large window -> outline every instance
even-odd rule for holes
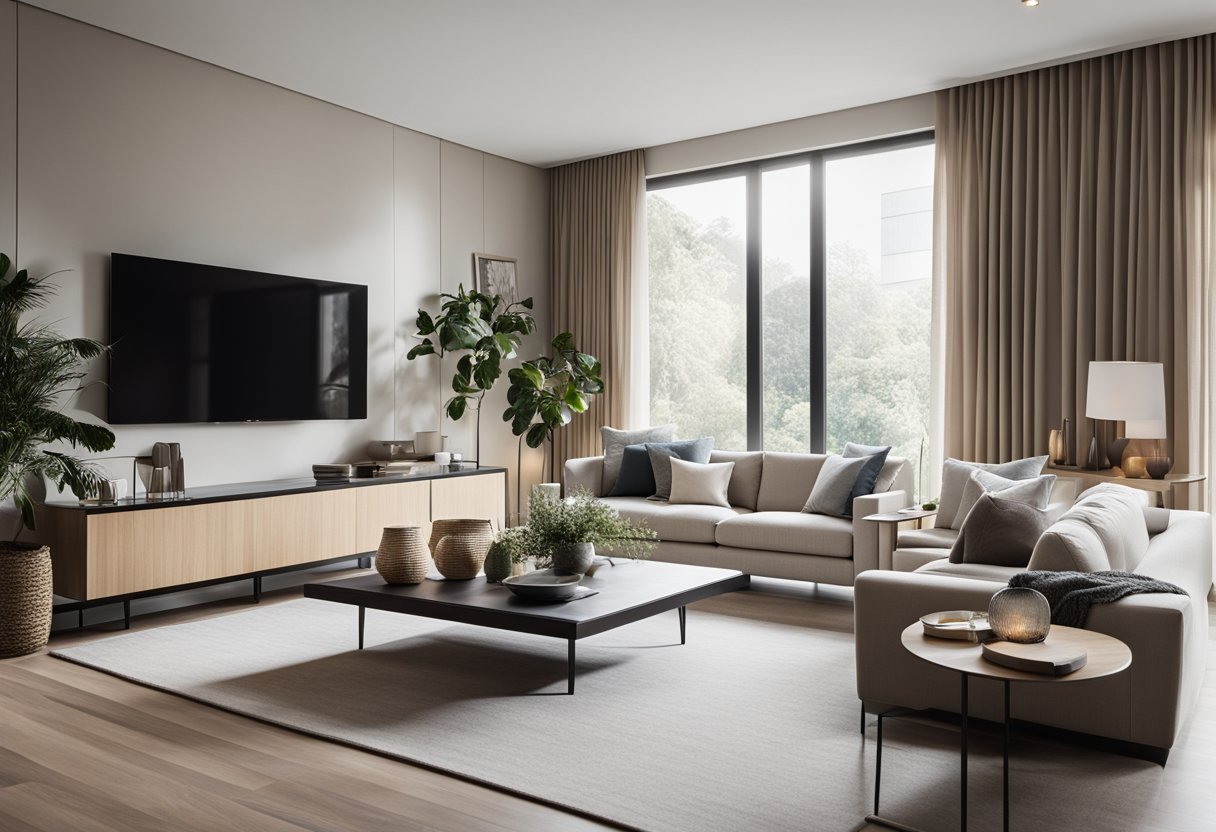
[[[933,148],[931,135],[918,135],[648,182],[651,420],[655,423],[676,422],[681,436],[713,436],[718,448],[839,452],[846,441],[889,445],[917,465],[928,423]]]

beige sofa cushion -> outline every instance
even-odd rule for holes
[[[902,531],[898,534],[897,543],[897,549],[912,548],[942,548],[948,550],[953,546],[960,532],[954,529],[933,527],[935,528],[917,529]]]
[[[1027,569],[1091,571],[1112,570],[1133,571],[1147,552],[1149,539],[1144,510],[1147,493],[1116,484],[1104,483],[1087,490],[1062,517],[1045,531],[1035,548]]]
[[[911,572],[918,571],[921,566],[947,558],[950,549],[928,547],[926,548],[917,548],[897,549],[892,555],[892,570],[900,572]]]
[[[807,503],[816,479],[827,457],[821,454],[812,454],[765,452],[761,481],[756,505],[757,511],[776,511],[799,512]]]
[[[764,462],[764,453],[760,451],[749,452],[713,450],[710,455],[709,463],[735,462],[735,466],[732,473],[728,489],[728,499],[731,505],[755,511],[760,488]]]
[[[850,519],[803,513],[796,511],[763,511],[725,519],[717,525],[716,540],[719,545],[750,549],[759,549],[802,554],[849,558],[853,556],[853,525]]]
[[[926,564],[915,571],[919,574],[929,574],[994,581],[1005,585],[1013,575],[1026,571],[1022,568],[978,563],[953,563],[946,559],[939,559]]]
[[[715,506],[674,504],[637,497],[605,497],[600,500],[613,507],[626,519],[644,522],[657,533],[662,541],[714,544],[716,535],[716,526],[725,519],[748,513],[747,509]]]

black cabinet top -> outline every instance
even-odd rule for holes
[[[137,498],[129,497],[112,504],[81,504],[75,500],[47,500],[46,505],[54,508],[79,510],[89,514],[151,509],[174,506],[182,506],[286,495],[311,493],[426,480],[455,478],[507,472],[505,468],[488,466],[477,467],[472,463],[451,465],[449,471],[436,471],[433,466],[419,473],[373,478],[353,478],[348,481],[329,482],[303,478],[237,483],[187,488],[185,499],[169,500],[149,500],[142,496]]]

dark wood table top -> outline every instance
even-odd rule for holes
[[[305,584],[304,593],[306,597],[438,619],[564,638],[582,638],[720,594],[749,587],[750,576],[735,570],[647,561],[634,562],[614,559],[615,566],[602,565],[593,576],[583,578],[582,585],[597,591],[595,595],[564,603],[542,604],[520,600],[505,585],[488,583],[483,576],[466,581],[425,581],[417,585],[387,585],[379,575],[368,575],[331,582]]]

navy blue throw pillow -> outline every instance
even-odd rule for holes
[[[644,443],[624,446],[620,470],[616,483],[609,495],[613,497],[628,496],[650,497],[655,491],[655,482],[651,460]]]
[[[865,456],[870,457],[869,461],[863,466],[846,504],[845,516],[852,517],[852,510],[853,500],[857,497],[872,494],[878,477],[889,453],[893,448],[889,446],[870,446],[846,443],[845,450],[843,456],[847,458],[855,458]]]

